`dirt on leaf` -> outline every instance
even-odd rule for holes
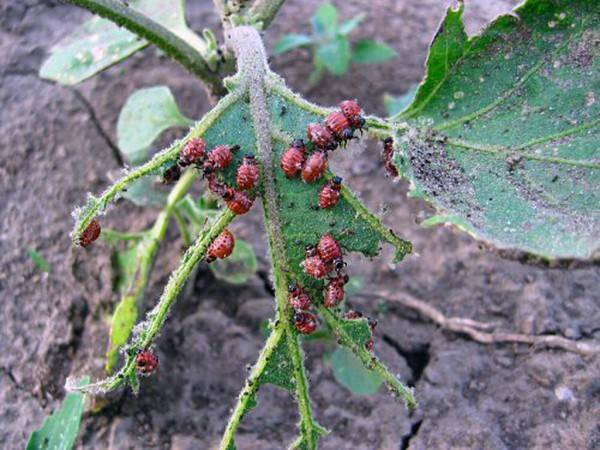
[[[470,237],[447,228],[423,229],[416,224],[433,211],[421,201],[406,199],[407,186],[387,180],[376,142],[337,154],[332,166],[372,209],[387,212],[384,221],[413,243],[418,254],[395,266],[390,248],[374,261],[352,258],[348,272],[364,281],[363,293],[352,296],[350,306],[378,318],[375,350],[398,376],[414,385],[420,406],[412,416],[383,389],[375,396],[353,395],[335,381],[330,366],[321,356],[332,349],[323,344],[306,344],[315,413],[320,423],[332,431],[322,442],[322,449],[422,449],[447,448],[500,449],[592,449],[600,447],[600,358],[512,345],[485,346],[442,330],[393,302],[393,292],[405,292],[438,307],[448,315],[498,323],[501,328],[524,333],[553,334],[576,338],[600,338],[600,267],[571,270],[540,268],[505,259],[484,249]],[[70,247],[71,209],[83,203],[87,192],[99,193],[121,169],[113,151],[118,113],[129,95],[140,88],[163,84],[170,86],[186,115],[199,118],[210,106],[200,85],[182,69],[151,48],[71,89],[38,79],[37,72],[52,46],[90,15],[79,9],[56,1],[7,0],[0,3],[0,318],[0,448],[23,448],[31,431],[63,400],[65,377],[79,373],[102,377],[108,336],[106,318],[116,301],[109,250],[102,242],[87,249]],[[162,448],[175,450],[215,448],[244,379],[247,365],[254,362],[262,344],[261,323],[274,314],[274,304],[260,207],[231,228],[254,246],[260,260],[260,271],[246,286],[233,286],[214,279],[204,265],[176,306],[157,343],[161,365],[155,377],[142,380],[141,394],[116,393],[110,406],[84,419],[77,448],[94,449]],[[313,90],[306,86],[312,58],[306,49],[270,59],[274,68],[292,87],[317,103],[334,105],[347,98],[357,98],[369,113],[383,114],[382,93],[400,94],[422,78],[427,45],[450,1],[422,0],[337,1],[343,20],[367,9],[370,15],[355,37],[379,37],[394,47],[402,57],[383,65],[355,67],[342,79],[327,77]],[[270,386],[259,394],[259,406],[243,421],[238,440],[239,449],[281,449],[293,439],[297,420],[295,405],[286,392]],[[321,2],[290,0],[265,36],[268,51],[285,32],[309,32],[309,16]],[[181,239],[171,229],[160,255],[146,297],[146,309],[156,301],[181,253]],[[121,202],[102,219],[104,225],[123,230],[141,230],[150,226],[157,212]],[[467,4],[466,14],[470,33],[517,2],[473,0]],[[189,21],[195,30],[219,25],[211,2],[189,2]],[[27,248],[35,247],[54,268],[49,275],[42,273],[28,256]],[[376,290],[391,293],[378,301],[368,295]]]

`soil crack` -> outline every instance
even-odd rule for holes
[[[420,419],[412,424],[410,432],[402,437],[402,439],[400,447],[401,450],[406,450],[410,447],[410,443],[412,439],[416,436],[422,424],[423,420],[424,419]]]
[[[94,108],[81,92],[76,89],[72,88],[70,90],[81,103],[89,115],[92,123],[96,129],[99,134],[105,142],[110,149],[113,157],[119,165],[119,166],[124,167],[125,165],[119,149],[106,132],[101,125],[96,115]]]
[[[409,350],[405,349],[396,341],[388,335],[384,334],[382,340],[395,349],[397,353],[405,359],[412,373],[412,378],[406,382],[409,386],[414,387],[420,379],[424,371],[430,360],[429,344],[426,344],[421,346],[414,350]]]

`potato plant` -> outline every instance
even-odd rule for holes
[[[211,31],[205,30],[201,38],[186,26],[182,3],[153,1],[75,0],[71,1],[105,18],[89,21],[77,35],[79,40],[59,46],[40,74],[63,83],[79,82],[151,43],[198,76],[218,102],[203,118],[192,124],[186,136],[131,170],[98,196],[90,195],[85,205],[74,212],[73,244],[92,245],[98,234],[99,217],[135,183],[154,175],[176,179],[154,227],[146,235],[130,238],[139,244],[130,262],[134,273],[128,290],[134,304],[141,300],[148,275],[170,219],[182,220],[179,207],[184,203],[192,214],[203,209],[186,195],[193,184],[203,182],[220,200],[221,206],[201,215],[186,252],[153,309],[133,329],[128,341],[116,341],[124,360],[120,369],[106,379],[89,383],[67,382],[71,390],[99,395],[127,386],[138,392],[140,376],[151,372],[157,362],[152,357],[152,347],[183,287],[201,261],[226,256],[233,248],[226,228],[257,202],[261,202],[270,250],[277,313],[269,325],[269,335],[241,391],[222,438],[221,449],[234,449],[236,432],[245,415],[257,405],[257,391],[268,382],[290,392],[299,410],[298,436],[290,446],[314,450],[327,431],[319,425],[312,409],[301,338],[319,326],[331,330],[338,345],[350,352],[367,372],[376,374],[409,409],[417,407],[413,392],[393,375],[373,351],[372,323],[356,312],[344,311],[343,301],[330,301],[334,287],[343,298],[345,277],[353,268],[344,266],[343,255],[355,252],[375,258],[384,244],[394,246],[396,263],[412,252],[412,245],[387,226],[325,165],[330,152],[344,153],[345,141],[366,135],[381,142],[386,172],[410,181],[412,197],[424,198],[439,211],[423,225],[452,224],[506,254],[550,265],[599,262],[600,255],[600,91],[600,4],[594,0],[527,0],[511,14],[497,18],[478,36],[468,37],[462,21],[463,5],[448,10],[431,45],[424,78],[408,107],[388,118],[349,113],[346,103],[332,108],[315,105],[289,90],[283,79],[270,70],[259,31],[270,25],[283,0],[214,1],[222,18],[225,43],[220,47]],[[242,190],[239,171],[252,154],[260,177]],[[343,253],[329,259],[318,245],[326,235],[339,244]],[[335,186],[339,196],[333,204],[320,204],[324,190]],[[189,163],[190,145],[204,145],[196,161]],[[301,155],[294,173],[292,150],[301,148]],[[187,125],[188,119],[178,117],[178,125]],[[333,117],[349,123],[338,126]],[[134,327],[130,317],[125,328]]]

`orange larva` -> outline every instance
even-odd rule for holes
[[[338,202],[340,198],[341,194],[340,194],[342,178],[336,176],[325,184],[319,194],[319,206],[324,209],[328,209],[334,207]]]
[[[100,224],[97,219],[93,219],[87,227],[82,233],[79,240],[79,244],[83,247],[88,247],[92,243],[97,240],[101,233],[101,228]]]
[[[309,312],[299,311],[294,314],[293,321],[294,319],[294,324],[298,332],[302,334],[311,334],[316,330],[317,326],[317,319],[315,315]]]
[[[156,354],[150,350],[146,350],[139,353],[136,358],[136,368],[139,374],[146,376],[150,375],[155,372],[159,364],[159,360]]]
[[[223,197],[228,207],[231,211],[237,215],[242,215],[248,212],[251,208],[253,204],[254,200],[244,192],[235,190],[229,188],[226,193]]]
[[[310,123],[307,128],[307,136],[308,140],[314,144],[318,148],[323,151],[334,151],[338,144],[337,141],[332,133],[328,129],[328,128],[319,123]]]
[[[297,311],[306,310],[311,307],[311,300],[307,293],[295,282],[290,284],[288,288],[289,296],[289,301],[293,309]]]
[[[246,155],[237,171],[236,180],[238,187],[245,190],[252,189],[255,187],[260,177],[260,171],[254,155]]]
[[[293,142],[291,147],[283,154],[280,164],[282,169],[287,177],[291,178],[297,175],[301,170],[304,163],[305,155],[305,145],[303,140],[299,139]]]
[[[324,234],[321,238],[317,246],[317,250],[319,255],[324,262],[328,263],[342,257],[342,252],[340,244],[335,240],[331,234]]]
[[[302,169],[301,175],[303,180],[308,183],[313,182],[322,177],[322,176],[328,167],[328,161],[327,154],[322,151],[317,151],[310,156],[307,160]]]
[[[210,245],[207,252],[207,257],[206,259],[209,263],[217,259],[222,259],[226,258],[231,255],[235,246],[235,238],[233,234],[226,228]]]
[[[191,164],[195,164],[203,160],[206,154],[205,150],[206,146],[205,141],[201,138],[193,138],[186,144],[182,152],[181,151],[179,162],[182,167],[190,166]]]
[[[327,128],[339,142],[345,142],[353,137],[353,131],[349,121],[343,113],[339,111],[336,111],[331,113],[326,117],[324,122]]]
[[[341,102],[339,106],[342,113],[348,120],[351,126],[356,129],[363,129],[366,120],[362,116],[362,109],[356,100],[347,100],[342,102]]]

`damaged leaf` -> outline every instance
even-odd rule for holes
[[[427,198],[441,213],[425,223],[451,223],[504,251],[517,250],[548,262],[566,260],[600,260],[600,97],[600,3],[594,0],[528,0],[512,14],[499,17],[478,36],[467,37],[462,20],[463,6],[449,10],[431,46],[427,64],[427,74],[411,106],[393,118],[397,121],[407,121],[410,126],[396,136],[395,162],[401,174],[413,183],[412,196]]]

